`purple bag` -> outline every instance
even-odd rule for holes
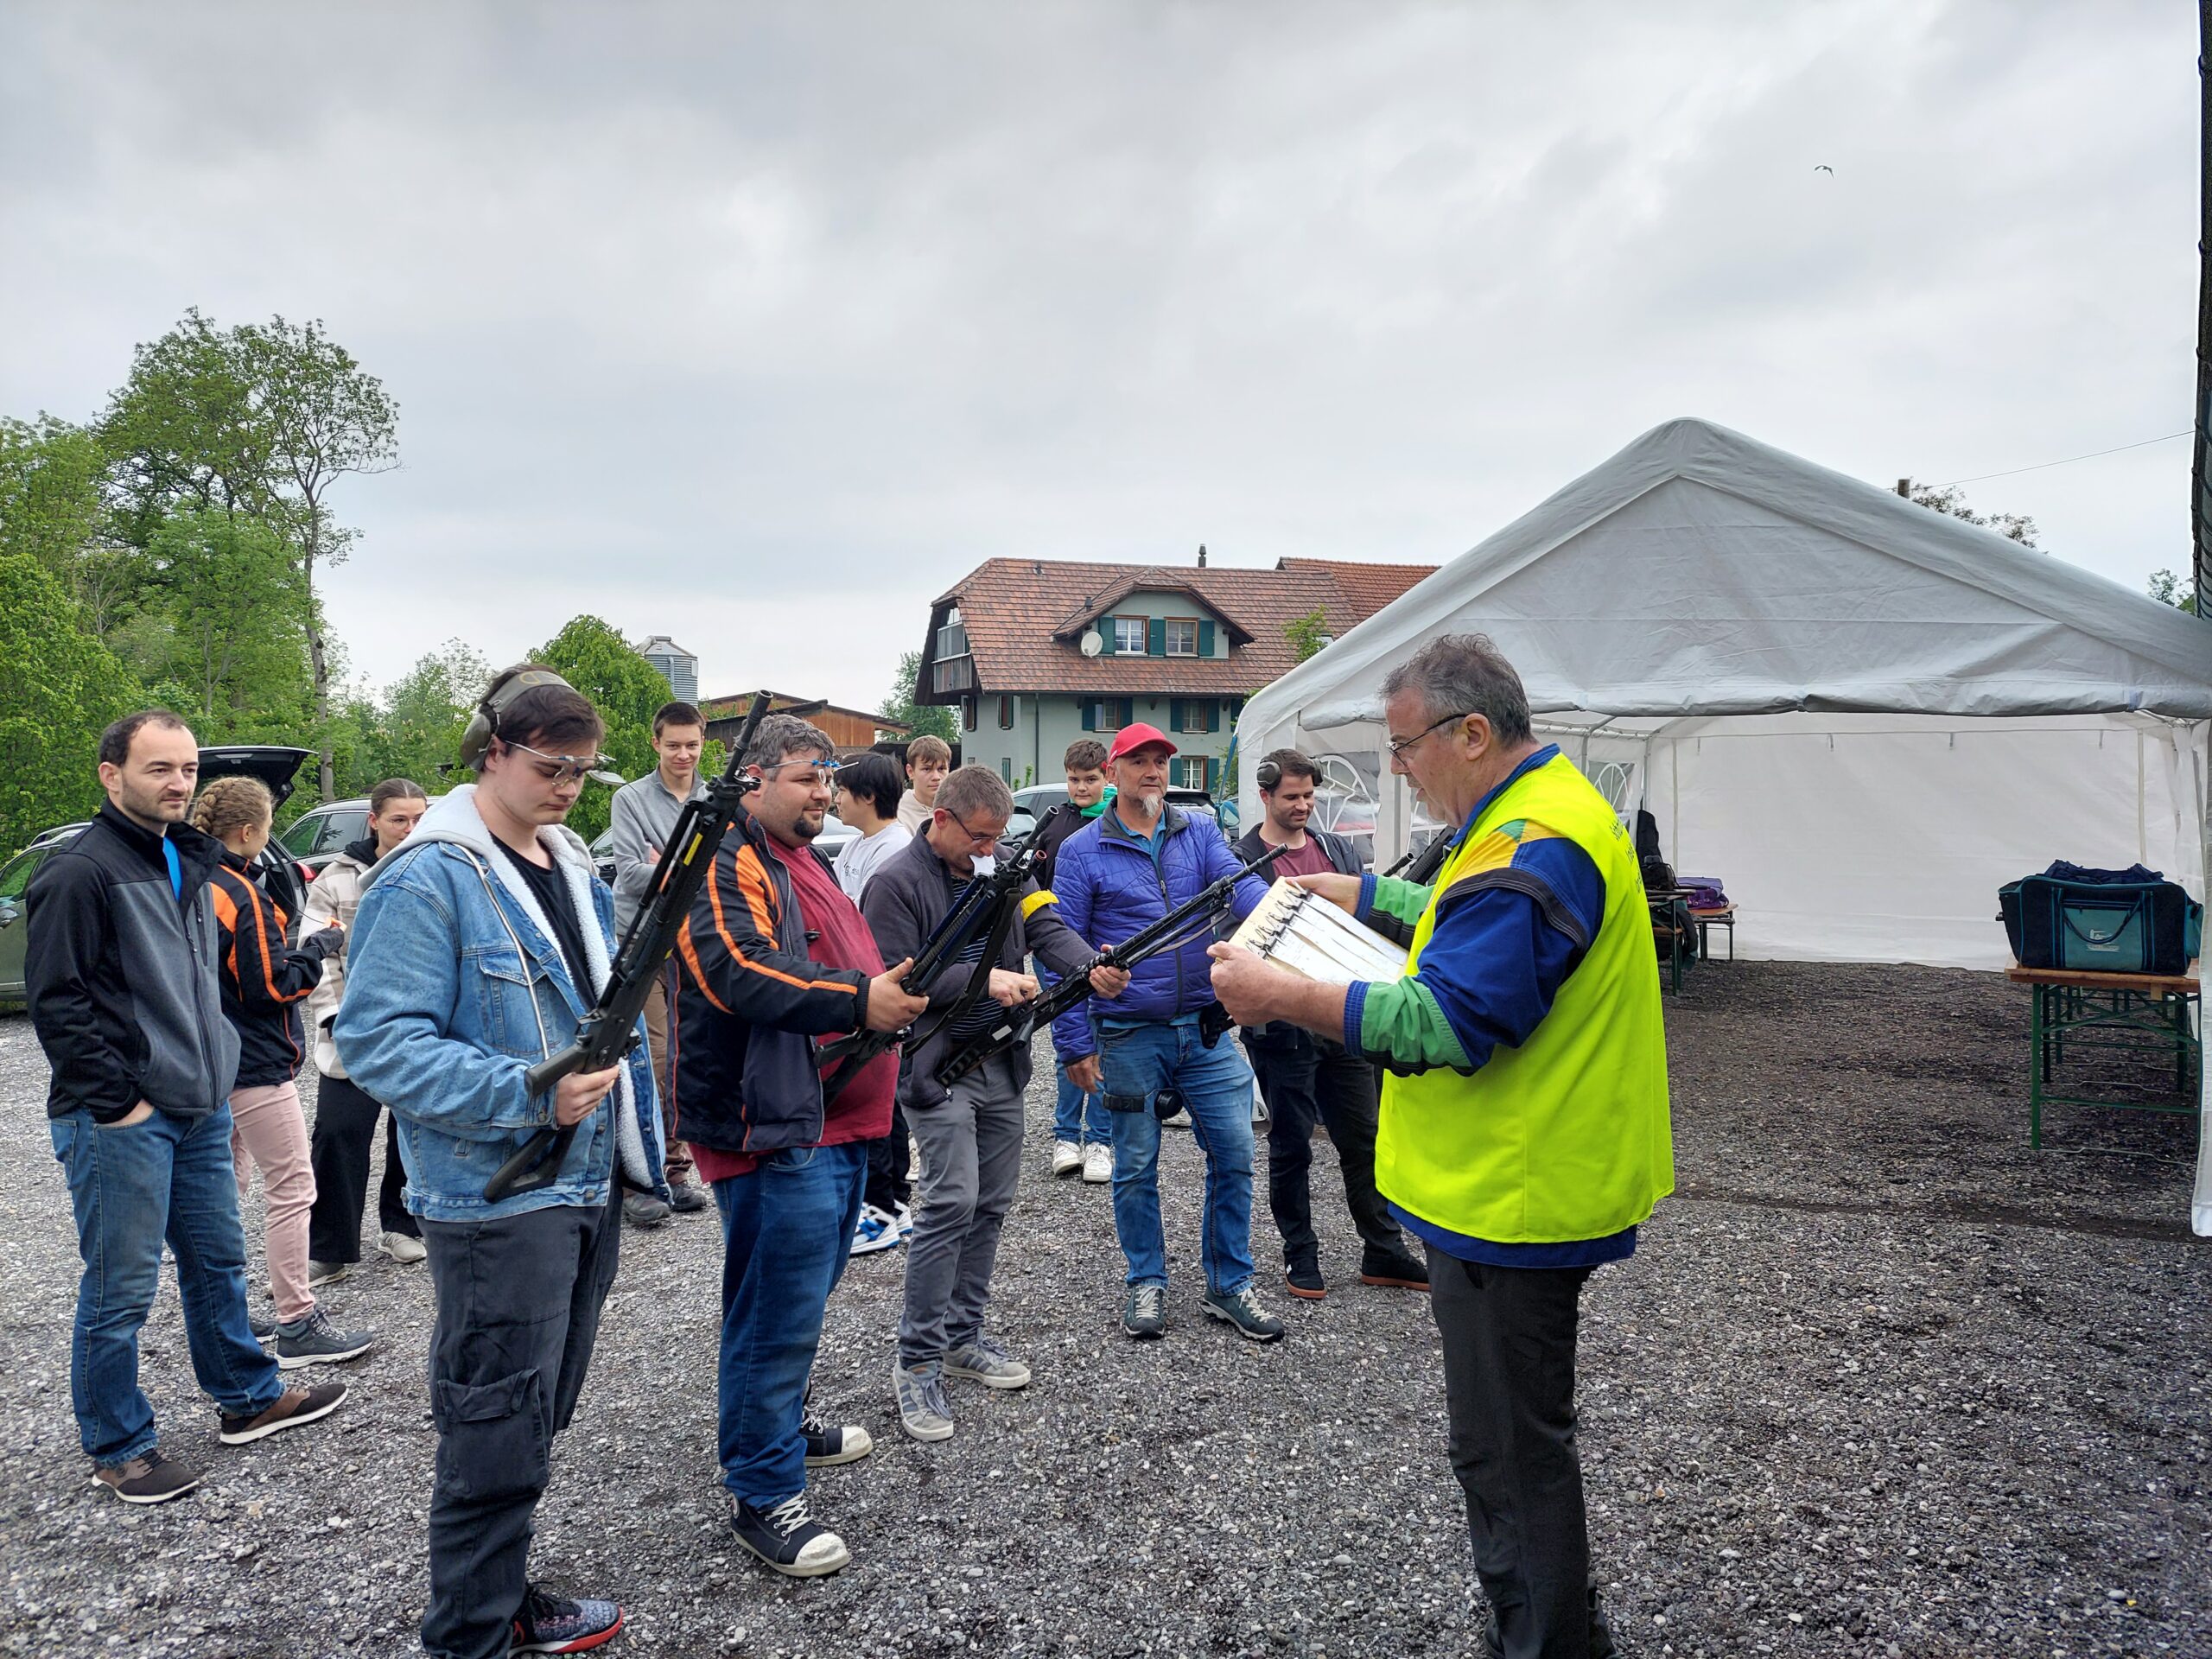
[[[1687,906],[1693,911],[1719,909],[1730,903],[1719,878],[1681,875],[1678,877],[1678,887],[1682,892]]]

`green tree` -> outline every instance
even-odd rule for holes
[[[131,575],[128,560],[110,537],[106,505],[107,458],[93,432],[43,413],[33,423],[0,416],[0,555],[16,552],[31,557],[61,583],[79,606],[84,625],[100,638],[118,618]]]
[[[1938,487],[1924,484],[1909,483],[1910,499],[1916,504],[1971,524],[1989,528],[2025,547],[2037,549],[2039,531],[2032,518],[2025,515],[2006,514],[1983,515],[1972,510],[1956,486]]]
[[[139,703],[142,693],[132,677],[99,642],[80,629],[76,607],[61,583],[35,559],[22,553],[0,553],[0,849],[11,851],[45,827],[91,815],[102,798],[95,771],[97,737],[105,724]]]
[[[892,694],[880,708],[881,717],[907,725],[910,737],[934,734],[951,744],[958,740],[953,709],[943,705],[920,703],[913,695],[920,671],[921,653],[918,648],[902,654]],[[879,730],[879,737],[893,734]]]
[[[1332,641],[1324,611],[1319,607],[1283,625],[1283,633],[1294,650],[1295,661],[1301,663],[1316,655]]]
[[[625,779],[640,777],[657,765],[651,744],[652,718],[671,696],[668,681],[632,648],[620,632],[597,616],[580,615],[533,653],[533,659],[553,668],[594,704],[607,726],[603,747]],[[588,842],[607,828],[610,811],[610,791],[588,784],[568,822]]]
[[[2152,573],[2147,582],[2147,594],[2160,602],[2192,614],[2198,613],[2197,598],[2192,578],[2163,569]]]
[[[443,769],[457,765],[461,734],[493,671],[482,655],[457,638],[423,656],[377,701],[358,696],[346,700],[334,716],[334,751],[341,761],[345,788],[349,794],[364,794],[377,782],[394,776],[410,778],[435,796],[458,779]]]

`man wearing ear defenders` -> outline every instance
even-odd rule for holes
[[[588,776],[601,767],[602,721],[592,703],[549,669],[523,664],[494,678],[462,741],[462,757],[480,776],[438,801],[410,838],[370,870],[349,944],[346,994],[334,1027],[341,1061],[359,1088],[393,1106],[408,1175],[404,1201],[421,1223],[437,1306],[429,1357],[432,1414],[439,1433],[429,1536],[430,1598],[421,1635],[433,1659],[491,1659],[513,1652],[578,1652],[613,1639],[624,1618],[613,1599],[567,1599],[529,1580],[534,1509],[548,1481],[550,1440],[569,1424],[591,1357],[601,1308],[617,1270],[623,1187],[669,1198],[653,1077],[642,1039],[618,1065],[564,1077],[548,1092],[531,1092],[528,1069],[567,1045],[607,982],[614,946],[612,900],[582,840],[563,826]],[[555,1124],[577,1131],[551,1184],[487,1203],[485,1183],[534,1133]]]

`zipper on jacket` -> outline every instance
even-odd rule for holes
[[[1162,918],[1173,910],[1165,876],[1164,864],[1166,853],[1167,823],[1163,810],[1160,830],[1161,842],[1159,857],[1155,859],[1147,852],[1142,853],[1152,864],[1163,908]],[[1183,949],[1179,945],[1173,953],[1176,991],[1174,1013],[1179,1015],[1183,1011],[1185,979],[1182,963]],[[1128,850],[1133,853],[1143,851],[1132,844]],[[1135,837],[1127,837],[1132,843]]]

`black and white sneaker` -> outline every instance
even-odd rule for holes
[[[809,1468],[851,1463],[868,1455],[873,1448],[872,1438],[865,1428],[855,1425],[836,1425],[830,1422],[808,1402],[803,1405],[801,1429],[805,1443],[804,1465]]]
[[[373,1332],[365,1331],[343,1331],[333,1325],[319,1306],[299,1322],[279,1324],[276,1328],[277,1363],[280,1370],[291,1370],[318,1363],[336,1363],[353,1359],[369,1351],[374,1342]]]
[[[840,1537],[810,1518],[804,1491],[761,1510],[741,1499],[734,1501],[731,1525],[740,1542],[775,1572],[794,1577],[822,1576],[838,1571],[850,1561],[850,1552]]]
[[[529,1586],[522,1611],[513,1621],[509,1652],[564,1654],[588,1650],[609,1642],[622,1630],[625,1620],[620,1605],[609,1599],[588,1599],[580,1601],[560,1597],[537,1585]]]
[[[1283,1321],[1266,1313],[1249,1286],[1234,1292],[1209,1292],[1202,1300],[1202,1308],[1210,1317],[1232,1325],[1241,1335],[1256,1342],[1269,1343],[1281,1339],[1287,1330]]]
[[[1145,1283],[1131,1287],[1125,1306],[1123,1322],[1125,1332],[1133,1338],[1141,1340],[1155,1339],[1164,1337],[1166,1328],[1164,1309],[1165,1287],[1157,1284]]]

